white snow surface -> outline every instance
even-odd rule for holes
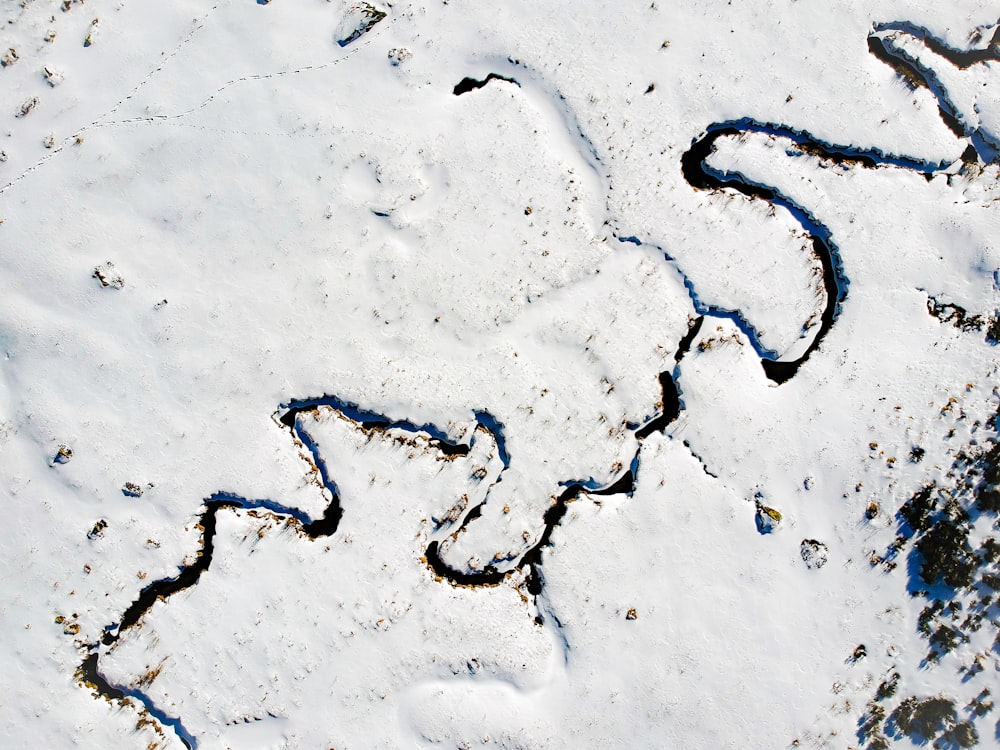
[[[974,717],[964,708],[985,689],[1000,689],[996,605],[982,628],[934,663],[916,624],[927,602],[905,553],[895,567],[875,561],[901,531],[895,510],[925,484],[955,485],[955,457],[994,445],[999,349],[986,332],[1000,305],[1000,171],[990,158],[969,159],[968,146],[1000,143],[1000,58],[961,70],[925,45],[913,28],[962,51],[993,35],[1000,5],[979,0],[580,2],[382,1],[384,17],[343,47],[336,43],[367,17],[366,4],[340,0],[178,2],[2,0],[0,95],[0,494],[6,513],[0,579],[0,746],[14,748],[664,748],[867,747],[858,727],[886,676],[898,672],[899,693],[882,702],[888,715],[906,697],[948,696],[987,748],[1000,742],[997,713]],[[249,507],[217,509],[211,563],[191,586],[157,599],[131,627],[117,628],[142,591],[204,560],[206,502],[224,495]],[[716,125],[759,128],[718,138],[705,163],[712,174],[770,188],[780,201],[688,184],[681,156]],[[937,88],[913,87],[867,48],[873,34],[933,72]],[[829,299],[806,215],[832,238],[843,298]],[[638,430],[666,410],[658,375],[672,373],[681,400],[678,419],[647,437]],[[499,581],[467,587],[437,573],[426,555],[430,540],[441,540],[441,561],[459,576],[498,572]],[[789,361],[809,355],[787,383],[767,379],[760,357]],[[329,537],[305,533],[335,499],[344,515]],[[981,321],[965,329],[927,311],[954,304]],[[799,547],[808,538],[827,546],[828,564],[807,568]],[[755,499],[782,514],[773,534],[755,528]],[[802,134],[827,149],[877,160],[837,162],[794,140]],[[553,527],[547,514],[571,483],[585,484]],[[371,430],[336,403],[406,425]],[[973,550],[995,531],[995,513],[973,518]],[[966,133],[959,136],[939,116],[941,90]],[[81,665],[95,657],[100,677],[126,697],[105,694]],[[600,494],[633,467],[634,491]],[[322,400],[286,426],[288,407]],[[501,76],[458,96],[455,85]],[[895,746],[920,741],[887,728]],[[448,456],[441,441],[469,448]]]

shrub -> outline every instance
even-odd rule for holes
[[[974,725],[967,721],[958,724],[944,733],[941,737],[945,744],[951,744],[961,748],[970,748],[978,745],[979,737]]]
[[[994,344],[1000,343],[1000,311],[994,313],[986,327],[986,339],[989,343]]]
[[[859,729],[858,736],[862,742],[867,742],[876,734],[885,718],[885,709],[877,703],[870,703],[866,712],[859,721]]]
[[[979,509],[984,512],[1000,513],[1000,489],[993,487],[982,489],[976,493],[976,504]]]
[[[946,625],[942,625],[931,635],[929,641],[941,654],[946,654],[953,650],[963,638],[960,632]]]
[[[899,510],[898,515],[916,532],[924,531],[930,527],[930,517],[936,505],[936,499],[933,493],[935,489],[934,485],[926,485],[915,493]]]
[[[944,518],[933,525],[930,529],[917,543],[916,548],[923,559],[920,569],[920,576],[928,585],[934,585],[939,579],[952,588],[962,588],[971,584],[977,567],[976,561],[968,542],[968,530],[964,525],[960,525],[948,518]]]
[[[953,702],[947,698],[939,696],[920,701],[914,697],[910,697],[904,700],[893,713],[891,718],[898,728],[913,739],[918,737],[928,740],[932,740],[941,732],[956,725],[957,715]]]
[[[900,677],[899,672],[893,674],[880,684],[876,693],[876,700],[881,701],[894,696],[897,690]]]

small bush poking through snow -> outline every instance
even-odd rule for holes
[[[53,463],[60,464],[64,464],[73,458],[73,450],[68,445],[60,444],[57,448],[56,454],[53,458]]]
[[[114,264],[111,260],[105,263],[96,267],[93,272],[93,278],[98,279],[103,287],[111,287],[117,289],[122,289],[125,284],[124,279],[116,272]]]
[[[388,58],[392,66],[399,66],[404,62],[412,58],[413,54],[408,48],[391,48],[388,53]]]
[[[125,496],[137,498],[143,494],[143,488],[139,485],[133,482],[126,482],[123,487],[122,491]]]
[[[756,510],[755,519],[758,531],[762,534],[766,534],[771,533],[778,528],[782,520],[782,514],[777,510],[771,507],[764,505],[761,501],[759,493],[755,500]]]
[[[800,554],[808,569],[815,569],[823,567],[828,562],[828,556],[827,547],[824,543],[811,539],[805,539],[801,542],[800,549]]]
[[[104,531],[108,526],[108,522],[103,519],[99,519],[94,525],[87,535],[88,539],[92,540],[103,537]]]
[[[386,12],[367,2],[362,2],[351,6],[337,27],[335,33],[336,42],[340,47],[344,47],[359,38],[387,16]]]
[[[63,77],[62,73],[47,66],[43,66],[43,76],[48,84],[53,88],[63,82]]]
[[[29,114],[39,103],[38,97],[30,97],[23,102],[16,115],[18,117],[23,117]]]

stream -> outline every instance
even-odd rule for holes
[[[674,356],[675,369],[658,374],[661,396],[656,415],[643,424],[626,424],[637,445],[629,466],[609,482],[600,485],[592,480],[563,481],[543,517],[544,528],[537,542],[520,556],[513,568],[501,572],[488,566],[481,572],[456,571],[442,560],[438,538],[426,547],[425,563],[434,575],[458,587],[498,586],[516,571],[524,572],[527,591],[537,599],[543,592],[543,553],[551,544],[552,531],[563,521],[569,504],[584,495],[633,494],[637,483],[642,442],[653,434],[666,432],[685,407],[677,384],[679,365],[698,335],[705,317],[732,319],[751,340],[767,377],[778,384],[788,381],[821,345],[847,297],[849,283],[837,245],[828,228],[810,211],[773,187],[757,183],[741,174],[720,172],[706,165],[718,139],[753,133],[787,139],[801,152],[828,162],[865,168],[900,167],[931,176],[943,167],[867,149],[829,144],[788,126],[741,119],[710,124],[681,157],[682,176],[693,190],[732,191],[785,208],[808,233],[821,266],[826,300],[817,332],[805,352],[793,361],[782,361],[761,346],[758,335],[740,313],[705,305],[688,286],[699,317],[693,319]],[[139,625],[154,604],[194,585],[211,565],[219,511],[258,510],[287,518],[312,540],[334,535],[344,514],[339,494],[314,441],[297,417],[327,406],[355,423],[358,429],[370,434],[396,430],[428,436],[429,444],[447,458],[467,456],[479,430],[490,434],[503,465],[493,485],[500,481],[510,462],[502,425],[489,411],[474,411],[475,425],[467,441],[456,440],[434,425],[395,420],[333,396],[288,402],[280,408],[278,422],[307,450],[331,499],[321,518],[313,518],[299,510],[265,499],[249,499],[221,491],[206,499],[197,526],[201,532],[196,560],[173,575],[145,586],[115,624],[106,627],[99,643],[88,644],[76,678],[109,701],[136,700],[163,725],[171,728],[188,749],[199,745],[178,718],[170,717],[139,689],[112,684],[100,673],[100,653],[114,647],[124,633]],[[963,128],[948,98],[931,73],[899,51],[891,50],[876,33],[898,29],[919,36],[931,49],[962,68],[998,58],[999,29],[988,49],[960,52],[944,46],[918,27],[892,23],[878,28],[869,38],[869,51],[913,85],[928,86],[939,100],[942,119],[957,135],[971,139],[975,155],[983,158],[986,146]],[[464,78],[452,90],[457,96],[499,80],[521,86],[515,79],[492,73],[483,80]],[[489,496],[489,488],[482,502],[464,512],[455,535],[480,516]],[[643,244],[638,238],[619,236],[621,242]]]

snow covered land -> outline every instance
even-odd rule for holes
[[[5,515],[0,563],[0,747],[181,749],[568,748],[1000,748],[1000,223],[1000,3],[983,0],[644,0],[640,2],[359,0],[0,0],[0,491]]]

